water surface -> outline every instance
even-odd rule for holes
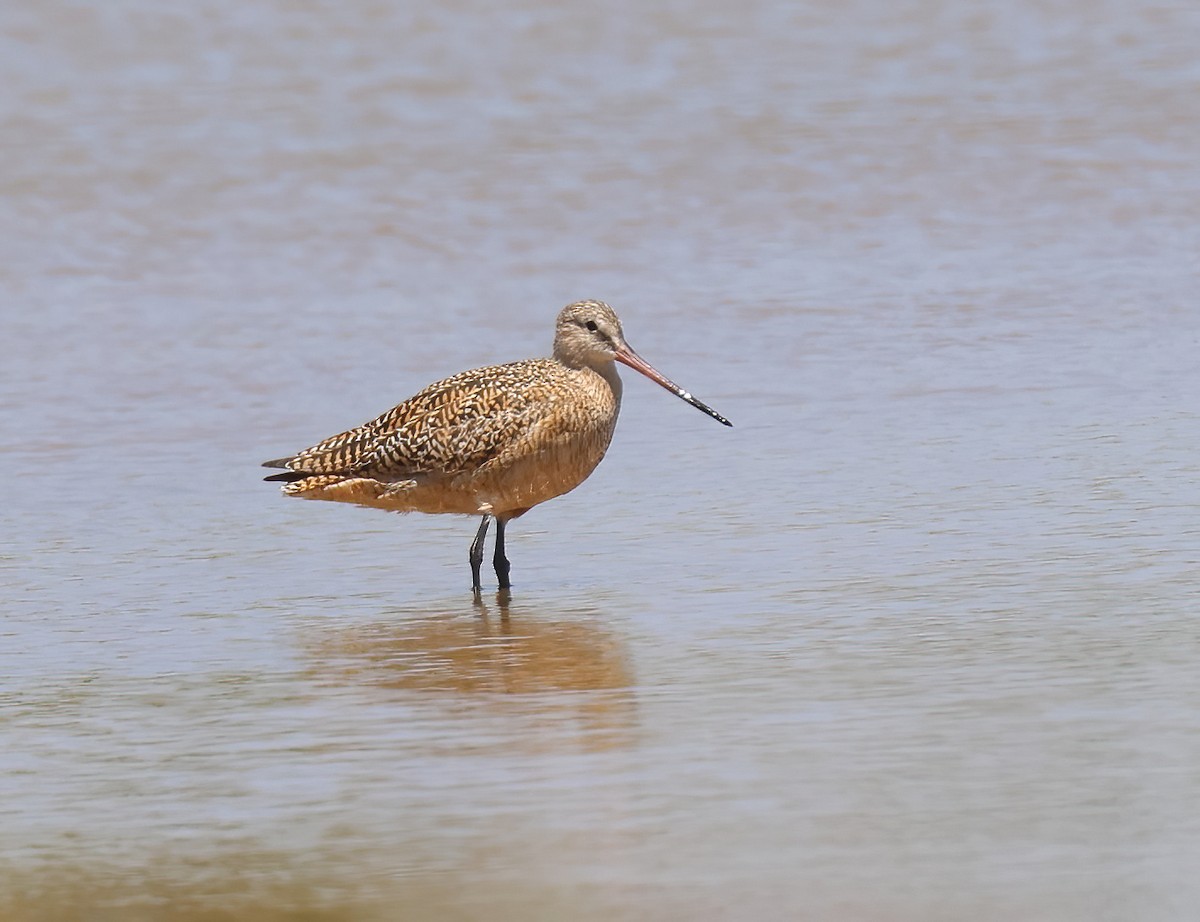
[[[48,2],[0,11],[0,203],[3,468],[9,488],[0,518],[0,913],[12,918],[215,919],[1185,919],[1195,912],[1200,854],[1197,596],[1200,316],[1196,306],[1200,15],[1167,3],[948,3],[553,5],[200,3],[171,10],[130,0],[96,7]],[[370,418],[439,376],[476,365],[547,353],[556,310],[584,296],[610,300],[640,353],[736,423],[729,431],[632,374],[610,456],[582,488],[512,523],[513,599],[471,604],[466,556],[475,523],[284,500],[256,465]]]

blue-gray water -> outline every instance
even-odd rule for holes
[[[1192,918],[1200,901],[1200,638],[1196,629],[1200,475],[1200,231],[1200,12],[1169,3],[675,3],[659,5],[198,3],[176,8],[130,0],[109,4],[38,3],[0,8],[0,405],[5,496],[0,515],[0,910],[6,919],[457,919],[1170,920]],[[256,465],[372,417],[434,379],[466,367],[547,353],[557,309],[583,296],[611,301],[637,350],[736,424],[728,431],[632,373],[610,455],[585,486],[512,524],[513,603],[472,607],[466,558],[473,520],[395,515],[281,498]]]

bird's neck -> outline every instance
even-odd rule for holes
[[[575,371],[582,371],[589,370],[600,376],[609,386],[618,404],[620,403],[622,392],[622,382],[618,374],[615,361],[600,362],[595,364],[581,360],[576,356],[563,353],[556,349],[554,355],[554,359],[566,367]]]
[[[594,369],[608,384],[612,392],[617,403],[621,401],[623,385],[619,375],[617,371],[616,362],[610,361]]]

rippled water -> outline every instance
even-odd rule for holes
[[[1200,901],[1200,741],[1197,610],[1200,336],[1197,290],[1200,13],[1162,3],[674,3],[657,6],[198,4],[176,9],[131,1],[106,5],[45,3],[0,8],[0,257],[4,500],[0,550],[0,916],[16,919],[1183,919]],[[445,373],[548,352],[555,311],[582,296],[609,299],[639,352],[736,423],[728,431],[631,373],[611,453],[584,487],[512,523],[513,599],[471,604],[466,554],[475,523],[284,500],[256,465],[371,417]]]

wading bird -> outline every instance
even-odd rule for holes
[[[292,456],[265,462],[265,467],[286,469],[264,479],[283,482],[284,495],[348,503],[400,512],[479,514],[483,517],[469,552],[473,592],[480,594],[480,572],[489,517],[497,521],[493,563],[501,590],[510,588],[510,565],[504,553],[505,524],[541,503],[575,489],[590,475],[606,453],[617,421],[623,387],[614,364],[621,361],[728,427],[732,423],[658,372],[626,343],[617,314],[605,302],[590,300],[570,304],[558,314],[552,358],[526,360],[465,371],[431,385],[370,422],[327,439]]]

